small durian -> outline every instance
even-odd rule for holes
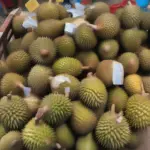
[[[38,36],[43,37],[48,37],[52,39],[54,39],[58,37],[64,33],[64,25],[65,25],[62,21],[53,19],[49,19],[51,20],[44,20],[39,23],[37,29],[36,27],[36,32]]]
[[[64,6],[59,4],[56,4],[56,6],[59,12],[59,19],[63,19],[69,17],[69,14]]]
[[[53,71],[55,75],[66,73],[71,75],[73,76],[77,76],[81,74],[82,70],[87,69],[89,69],[89,66],[84,66],[86,67],[82,66],[82,65],[80,61],[72,57],[62,57],[64,58],[59,58],[59,59],[55,61],[52,67]]]
[[[22,25],[25,19],[25,16],[23,15],[18,15],[14,17],[12,23],[12,28],[15,34],[17,35],[21,35],[25,33],[26,31],[26,30]]]
[[[43,120],[49,124],[49,125],[54,126],[59,125],[63,123],[71,116],[72,112],[72,105],[71,101],[67,96],[66,94],[66,96],[61,94],[50,94],[46,96],[45,96],[42,101],[40,106],[39,110],[41,109],[42,110],[46,109],[47,113],[44,115]]]
[[[102,14],[110,11],[109,5],[107,3],[103,2],[95,2],[95,3],[86,9],[85,10],[85,15],[87,20],[93,23],[97,18],[98,17]]]
[[[116,108],[117,109],[115,109],[118,114],[120,111],[124,111],[126,107],[126,104],[128,100],[128,96],[124,89],[123,89],[119,87],[116,87],[114,88],[109,91],[108,98],[108,108],[110,109],[113,103],[114,105],[115,103]]]
[[[97,125],[96,128],[96,138],[98,142],[99,143],[106,148],[111,149],[119,149],[124,148],[124,147],[130,140],[130,135],[131,133],[129,125],[126,119],[123,115],[122,113],[116,114],[115,111],[115,105],[112,105],[111,110],[103,114],[99,120]]]
[[[144,71],[149,72],[150,70],[150,49],[146,48],[142,48],[140,52],[138,54],[140,65],[141,69]]]
[[[29,150],[47,150],[54,147],[56,140],[56,135],[53,129],[41,120],[40,121],[39,117],[34,117],[36,118],[31,118],[33,119],[29,121],[26,125],[22,132],[22,134],[23,138],[22,136],[24,146]]]
[[[93,137],[92,133],[90,133],[84,136],[82,136],[77,139],[76,146],[76,150],[98,150],[98,146],[96,142],[95,141],[94,137]]]
[[[29,69],[30,67],[31,60],[29,55],[24,51],[20,50],[21,51],[17,51],[12,53],[7,57],[6,62],[8,66],[12,72],[21,73],[23,73]]]
[[[46,2],[42,3],[39,7],[37,11],[37,18],[40,22],[42,20],[53,19],[58,19],[59,17],[59,11],[57,7],[54,3],[50,2]]]
[[[50,77],[50,81],[51,89],[53,93],[65,94],[65,88],[69,88],[70,91],[68,92],[70,92],[69,95],[70,98],[73,99],[78,96],[80,84],[80,81],[78,79],[71,75],[67,74],[60,74],[54,77]]]
[[[95,71],[99,62],[99,59],[95,52],[91,51],[86,51],[88,52],[79,52],[76,56],[77,59],[85,66],[89,66],[90,68],[91,69]]]
[[[125,115],[128,120],[129,123],[131,127],[133,127],[137,129],[142,129],[148,127],[150,124],[150,100],[145,96],[139,94],[135,94],[131,96],[128,100],[126,107],[126,113]]]
[[[7,133],[3,125],[0,123],[0,139]]]
[[[21,43],[20,48],[26,51],[28,51],[30,45],[31,45],[33,41],[37,39],[37,34],[33,31],[28,33],[22,38],[22,39]]]
[[[22,134],[20,132],[16,131],[11,131],[9,132],[1,138],[0,143],[0,149],[3,150],[22,150],[23,148]]]
[[[73,38],[67,35],[62,35],[64,36],[61,36],[55,39],[54,42],[56,46],[58,54],[63,57],[68,56],[74,56],[76,50],[76,46],[74,41]]]
[[[97,40],[96,36],[91,27],[90,27],[85,24],[81,24],[81,25],[77,27],[74,34],[74,38],[77,45],[80,49],[85,50],[85,51],[90,50],[94,48],[95,48],[96,44],[97,44]]]
[[[6,73],[10,72],[10,68],[9,70],[8,66],[5,61],[1,60],[0,61],[0,80]]]
[[[136,94],[142,94],[142,83],[143,85],[142,80],[141,76],[140,76],[137,74],[132,74],[127,76],[126,76],[124,81],[124,85],[125,89],[127,92],[127,93],[131,95]]]
[[[108,95],[107,91],[105,86],[101,80],[94,76],[89,73],[87,77],[88,78],[83,79],[81,82],[79,91],[79,95],[82,102],[86,105],[91,108],[99,108],[106,104]]]
[[[64,124],[62,125],[57,128],[56,129],[56,139],[57,143],[59,143],[61,147],[61,148],[68,149],[73,148],[74,144],[75,144],[75,140],[74,136],[72,132],[68,126],[67,124]]]
[[[102,59],[115,59],[115,58],[117,55],[119,51],[119,45],[117,41],[112,39],[110,40],[105,40],[99,44],[98,51],[99,54]]]
[[[136,54],[135,54],[131,52],[127,52],[123,53],[123,54],[119,56],[118,61],[118,62],[122,63],[122,64],[124,68],[124,72],[127,74],[134,74],[138,71],[139,67],[139,59]]]
[[[41,102],[39,98],[38,97],[34,95],[31,95],[24,98],[25,103],[26,102],[31,113],[34,114],[36,113],[39,107]]]
[[[4,102],[6,103],[1,104],[0,107],[0,118],[1,122],[5,128],[5,129],[10,130],[19,130],[23,128],[26,123],[27,123],[30,118],[31,114],[30,115],[30,111],[27,104],[26,103],[23,99],[24,98],[18,97],[20,96],[8,94],[7,97],[7,101]]]
[[[92,131],[93,131],[93,130],[96,126],[97,122],[97,118],[94,112],[90,109],[85,106],[79,101],[75,101],[71,103],[73,103],[73,113],[71,119],[71,125],[73,130],[78,134],[82,135],[87,134]]]
[[[34,93],[38,95],[44,95],[49,92],[50,88],[49,83],[49,77],[52,76],[52,70],[48,67],[40,65],[35,65],[30,71],[27,78],[28,84],[31,88],[33,92]]]
[[[100,15],[96,20],[94,24],[96,25],[92,27],[96,30],[97,36],[103,39],[109,39],[113,38],[119,33],[120,29],[120,22],[118,18],[117,18],[115,14],[107,13],[103,13],[105,14]]]
[[[12,53],[12,52],[20,50],[22,39],[23,38],[17,38],[19,39],[15,39],[11,41],[7,44],[7,50],[8,54]]]
[[[18,74],[14,73],[6,73],[1,80],[0,91],[1,89],[1,94],[4,96],[10,93],[11,92],[13,93],[11,94],[22,95],[23,93],[23,89],[25,84],[26,86],[26,81],[24,77]]]
[[[48,38],[44,37],[40,37],[38,38],[34,41],[33,42],[30,46],[29,49],[29,53],[31,57],[34,62],[39,64],[48,65],[54,60],[56,53],[56,49],[54,44],[52,40]]]

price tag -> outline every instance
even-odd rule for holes
[[[73,34],[75,32],[76,26],[75,24],[70,23],[66,23],[65,26],[65,30],[64,28],[65,32],[65,33],[69,34]]]
[[[113,77],[112,81],[113,79],[113,84],[116,85],[123,85],[124,79],[124,69],[122,64],[118,62],[114,61],[113,62]]]
[[[38,4],[37,0],[29,0],[25,5],[27,9],[29,12],[33,12],[35,10],[39,7],[39,2]]]

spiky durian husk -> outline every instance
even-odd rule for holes
[[[19,39],[15,39],[9,42],[7,46],[7,51],[9,54],[15,51],[18,51],[20,49],[22,38],[17,38]]]
[[[27,33],[22,39],[20,48],[26,50],[27,51],[28,50],[30,45],[31,45],[33,41],[37,39],[37,34],[36,33],[32,31],[32,32]]]
[[[107,112],[103,114],[103,115],[98,122],[96,129],[96,138],[99,143],[106,148],[111,149],[118,149],[122,148],[129,142],[130,138],[130,130],[129,125],[126,119],[122,115],[122,119],[121,122],[117,122],[116,120],[117,118],[115,112],[113,115],[111,112]]]
[[[28,150],[47,150],[54,146],[56,138],[56,136],[54,130],[42,121],[40,120],[36,125],[35,120],[35,118],[34,118],[28,122],[23,130],[22,134],[23,136],[23,142],[25,146]]]
[[[48,77],[52,75],[52,72],[50,68],[45,66],[39,65],[35,65],[30,71],[28,77],[28,84],[31,88],[34,93],[38,95],[42,95],[46,94],[49,90],[50,89]]]
[[[33,42],[30,46],[29,50],[29,54],[31,55],[32,60],[36,63],[46,65],[50,64],[54,59],[56,54],[56,50],[54,44],[51,39],[49,39],[45,37],[40,37],[38,38],[34,41]],[[43,57],[42,58],[41,51],[42,50],[46,50],[50,53],[47,56]]]
[[[59,17],[59,11],[55,4],[53,3],[47,2],[45,2],[41,4],[37,11],[37,16],[38,20],[39,20],[42,21],[40,20],[54,19],[58,19]]]
[[[139,129],[148,127],[150,124],[150,102],[148,98],[138,94],[134,94],[134,95],[130,97],[127,103],[126,110],[126,118],[127,118],[130,125],[132,127]]]
[[[23,149],[23,145],[22,136],[20,132],[16,131],[12,131],[10,132],[9,132],[5,135],[4,135],[0,141],[0,149],[3,150],[19,150]]]
[[[97,43],[97,39],[95,34],[92,29],[93,28],[91,28],[85,24],[81,24],[75,31],[74,36],[77,46],[83,50],[89,50],[93,49],[96,45]]]
[[[60,126],[56,129],[56,133],[57,141],[61,146],[63,148],[69,149],[73,147],[75,143],[75,139],[73,134],[72,133],[72,132],[68,126],[66,125],[68,124],[64,124]]]
[[[30,66],[30,56],[24,51],[20,51],[22,50],[14,52],[8,56],[6,62],[11,71],[18,73],[22,73],[26,71]]]
[[[102,81],[96,77],[92,76],[93,77],[88,77],[82,80],[81,82],[80,89],[79,93],[81,101],[89,107],[92,108],[99,108],[104,105],[106,104],[107,100],[107,96],[108,96],[106,88]]]
[[[11,130],[17,130],[22,129],[29,119],[30,117],[30,112],[26,103],[21,97],[17,96],[11,96],[11,99],[7,98],[7,104],[6,102],[0,105],[0,118],[3,125],[6,129]]]
[[[95,128],[97,121],[97,119],[95,113],[90,109],[84,106],[81,102],[77,101],[73,102],[73,113],[71,119],[71,125],[73,129],[76,133],[81,135],[86,134],[90,132]]]
[[[81,73],[82,69],[82,65],[79,60],[78,60],[74,58],[68,57],[63,57],[65,58],[61,58],[55,61],[52,67],[53,70],[56,75],[65,73],[75,76],[77,76]]]
[[[80,81],[78,79],[71,75],[67,74],[60,74],[54,77],[52,77],[51,82],[51,88],[53,93],[65,94],[65,88],[68,87],[70,88],[69,96],[72,100],[73,99],[78,95],[79,91]]]
[[[1,87],[0,85],[1,93],[3,96],[4,96],[10,93],[11,92],[13,93],[11,94],[22,95],[23,93],[22,89],[21,89],[18,87],[17,86],[18,83],[20,83],[24,85],[26,81],[25,80],[23,77],[23,76],[20,75],[15,73],[6,73],[3,77],[1,81]]]
[[[0,60],[0,79],[7,73],[10,71],[8,67],[8,66],[5,61]]]
[[[43,99],[42,104],[41,102],[41,107],[47,106],[49,110],[48,111],[44,116],[43,119],[45,121],[50,125],[55,126],[53,125],[58,125],[64,122],[71,116],[72,112],[72,104],[70,99],[65,96],[61,94],[50,94],[46,96]]]

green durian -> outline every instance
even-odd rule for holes
[[[64,6],[60,4],[56,4],[56,6],[59,12],[59,19],[63,19],[69,17],[69,14]]]
[[[8,66],[5,61],[1,60],[0,61],[0,80],[6,73],[10,72],[10,70]]]
[[[44,97],[42,102],[41,103],[40,108],[47,109],[47,113],[44,115],[43,120],[49,124],[49,125],[54,126],[59,125],[63,123],[71,116],[72,112],[72,105],[71,101],[67,96],[60,94],[50,94]]]
[[[87,134],[92,131],[94,131],[92,130],[96,127],[97,119],[97,118],[94,112],[90,109],[85,106],[79,101],[75,101],[71,103],[73,103],[73,113],[71,119],[71,124],[72,128],[75,132],[76,133],[82,135]]]
[[[23,145],[22,136],[20,132],[16,131],[13,131],[9,132],[1,138],[0,143],[0,149],[3,150],[22,150],[23,149]]]
[[[34,62],[39,64],[48,65],[54,60],[56,53],[56,49],[54,44],[52,40],[48,38],[44,37],[40,37],[38,38],[34,41],[33,42],[30,46],[29,49],[29,53],[31,57]]]
[[[28,122],[22,132],[24,146],[29,150],[49,150],[49,149],[54,147],[56,140],[56,135],[53,129],[54,128],[52,128],[46,124],[41,120],[38,120],[37,122],[37,118],[34,118]]]

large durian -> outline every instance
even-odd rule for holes
[[[3,125],[7,130],[18,130],[23,128],[24,126],[28,121],[31,115],[29,109],[28,110],[28,105],[26,103],[23,99],[23,98],[20,97],[15,95],[8,94],[7,98],[6,96],[5,98],[6,102],[0,105],[0,118]]]
[[[26,124],[25,128],[24,128],[22,133],[24,146],[29,150],[47,150],[54,147],[55,146],[56,136],[54,131],[51,127],[46,124],[41,120],[38,119],[40,118],[35,117]]]
[[[142,129],[148,127],[150,124],[150,102],[148,98],[148,97],[138,94],[135,94],[129,98],[127,103],[126,110],[126,115],[125,115],[128,120],[129,123],[131,127],[137,128],[138,129]]]
[[[38,95],[45,95],[50,90],[49,81],[49,77],[52,76],[52,72],[50,68],[45,66],[39,65],[35,65],[30,71],[28,75],[28,84],[31,88],[34,93]]]
[[[114,108],[115,105],[112,105],[111,111],[109,111],[103,114],[99,120],[96,129],[96,138],[99,143],[106,148],[111,149],[120,149],[124,147],[130,140],[130,128],[128,123],[126,119],[122,114],[123,113],[116,114]]]
[[[3,150],[22,150],[23,148],[22,134],[20,132],[16,131],[11,131],[9,132],[5,135],[4,135],[0,141],[0,149]]]
[[[61,94],[50,94],[44,97],[42,102],[41,103],[40,109],[44,110],[45,108],[47,112],[44,116],[43,119],[43,120],[49,124],[50,125],[54,126],[59,125],[63,123],[71,116],[72,112],[72,105],[71,101],[67,96],[66,94],[66,96]]]
[[[56,49],[52,40],[45,37],[40,37],[38,38],[34,41],[33,42],[30,46],[29,49],[29,54],[30,54],[32,59],[35,63],[47,65],[51,63],[54,59],[56,54]]]
[[[12,53],[7,57],[6,62],[8,66],[12,72],[21,73],[22,73],[28,70],[30,66],[31,60],[29,55],[24,51],[20,50],[21,51],[17,51]]]
[[[93,131],[93,130],[95,127],[97,122],[97,118],[94,112],[90,109],[85,106],[79,101],[75,101],[71,103],[73,103],[73,113],[71,119],[71,125],[73,130],[78,134],[83,135],[88,133],[92,131]]]
[[[99,108],[106,104],[107,100],[107,96],[108,96],[106,88],[102,81],[96,77],[93,76],[89,74],[88,77],[82,80],[80,85],[79,94],[81,101],[86,105],[91,108]]]

